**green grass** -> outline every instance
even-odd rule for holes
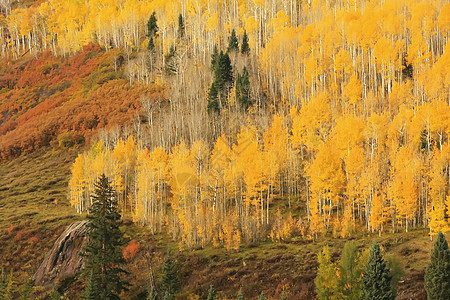
[[[5,162],[0,162],[0,245],[0,265],[8,270],[13,269],[18,279],[22,278],[27,274],[33,274],[46,254],[53,244],[57,237],[68,224],[80,218],[70,206],[66,197],[68,180],[70,173],[70,165],[76,154],[77,150],[56,150],[48,148]]]

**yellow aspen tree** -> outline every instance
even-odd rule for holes
[[[288,157],[289,141],[289,137],[287,127],[283,125],[283,119],[281,115],[274,115],[271,127],[265,132],[264,141],[264,151],[263,155],[265,156],[267,165],[266,174],[268,181],[267,199],[266,208],[266,224],[269,225],[269,200],[272,194],[282,187],[281,176],[286,167],[286,162]]]
[[[84,198],[85,180],[86,182],[84,166],[85,168],[85,158],[83,154],[79,154],[72,166],[72,176],[69,182],[70,196],[70,204],[75,207],[78,213],[83,212],[84,208]]]
[[[449,199],[449,171],[450,163],[449,146],[446,144],[443,150],[435,149],[432,157],[429,188],[430,197],[428,209],[430,234],[435,236],[439,231],[444,232],[450,231],[450,224],[448,220],[446,222],[445,212],[447,208],[447,215],[450,202]]]

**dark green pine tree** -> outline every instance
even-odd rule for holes
[[[153,12],[149,19],[147,23],[147,36],[149,37],[153,37],[155,36],[157,31],[158,31],[157,21],[156,17],[156,13],[154,12]]]
[[[244,300],[244,296],[242,290],[240,290],[238,295],[237,300]]]
[[[218,49],[216,45],[214,45],[213,52],[211,55],[211,63],[210,68],[213,73],[215,72],[215,70],[218,60],[219,54]]]
[[[95,277],[93,271],[91,271],[90,274],[88,283],[81,297],[82,299],[87,300],[95,300],[99,298],[100,291],[99,290],[98,282],[98,278]]]
[[[263,292],[262,291],[258,299],[261,300],[267,300],[267,298]]]
[[[242,75],[238,73],[237,75],[236,86],[236,98],[239,104],[242,109],[247,110],[250,105],[251,105],[250,94],[250,86],[249,75],[247,70],[245,66],[244,67],[242,73]]]
[[[173,260],[169,258],[165,261],[162,272],[163,273],[161,285],[163,290],[165,294],[167,294],[172,297],[180,290],[180,282],[177,269],[175,264]]]
[[[178,34],[179,38],[180,38],[184,37],[185,31],[185,26],[182,14],[180,12],[178,19]]]
[[[93,200],[93,204],[89,211],[87,218],[90,221],[87,226],[88,230],[89,241],[80,254],[86,258],[84,272],[84,277],[90,277],[91,273],[96,280],[98,287],[98,295],[97,299],[101,300],[106,299],[120,299],[119,295],[123,290],[127,290],[129,283],[121,279],[121,274],[128,274],[125,270],[119,267],[125,263],[122,252],[122,248],[128,242],[120,228],[122,224],[115,192],[108,178],[103,174],[98,180],[95,186],[95,190],[92,196]]]
[[[213,286],[214,285],[210,285],[210,290],[209,288],[207,300],[215,300],[216,298],[216,292]]]
[[[429,300],[439,300],[450,299],[450,252],[448,244],[443,233],[439,232],[431,254],[431,261],[426,270],[425,275],[425,286]]]
[[[232,30],[229,40],[229,43],[227,51],[230,52],[234,51],[239,52],[239,48],[238,41],[236,34],[235,29]]]
[[[246,31],[244,31],[244,33],[241,46],[241,53],[244,54],[249,54],[250,50],[248,42],[248,37]]]
[[[217,54],[213,52],[212,57],[211,67],[214,73],[214,81],[212,84],[208,94],[208,104],[207,109],[210,114],[214,112],[219,113],[222,108],[223,100],[227,99],[229,92],[229,90],[233,82],[233,71],[230,58],[228,54],[222,51]]]
[[[208,113],[220,113],[219,101],[218,97],[218,93],[215,82],[213,82],[208,93],[208,100],[207,109]]]
[[[287,300],[287,298],[286,291],[284,290],[282,291],[281,300]]]
[[[228,89],[233,82],[233,71],[230,58],[228,54],[221,51],[218,56],[215,66],[214,71],[214,75],[216,86],[219,92],[222,96],[227,94]]]
[[[154,41],[153,37],[150,37],[147,47],[148,50],[153,51],[155,48]]]
[[[362,284],[362,299],[371,300],[386,300],[395,299],[395,295],[391,288],[391,277],[389,274],[389,269],[387,266],[387,261],[383,259],[383,254],[380,247],[378,243],[374,242],[371,247],[368,262],[363,273]]]

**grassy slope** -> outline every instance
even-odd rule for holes
[[[161,234],[153,236],[143,228],[134,225],[127,219],[125,229],[128,235],[141,242],[141,249],[126,267],[132,272],[129,279],[134,285],[128,296],[132,299],[139,299],[153,277],[157,281],[162,263],[169,252],[179,263],[183,286],[181,294],[183,299],[201,297],[205,296],[210,284],[215,286],[221,298],[233,298],[241,288],[247,297],[256,297],[262,289],[266,294],[278,298],[283,288],[288,290],[293,299],[308,299],[312,297],[314,289],[313,281],[317,268],[316,256],[324,244],[329,243],[336,259],[346,241],[342,239],[330,239],[313,242],[296,239],[289,243],[276,244],[268,241],[260,244],[242,247],[239,252],[228,252],[224,249],[210,246],[204,249],[192,251],[178,251],[178,245],[165,234]],[[78,150],[54,150],[47,148],[0,164],[0,264],[8,270],[13,268],[19,279],[34,272],[59,235],[69,223],[81,218],[69,205],[66,196],[67,183],[70,175],[70,166]],[[367,248],[374,239],[382,243],[387,252],[398,257],[406,273],[399,287],[399,299],[426,299],[423,287],[423,271],[429,260],[429,255],[432,244],[427,236],[426,230],[418,230],[407,233],[399,234],[384,234],[380,239],[377,235],[367,234],[359,234],[355,239],[361,248]],[[68,298],[72,299],[79,291],[81,284],[74,284],[75,290],[67,286]]]

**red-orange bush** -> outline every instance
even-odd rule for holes
[[[140,248],[140,244],[138,241],[134,240],[132,240],[123,250],[123,255],[126,261],[129,261],[133,259]]]

